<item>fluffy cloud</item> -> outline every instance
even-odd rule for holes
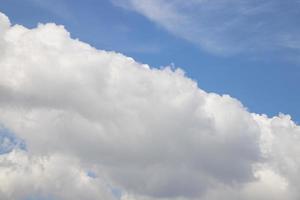
[[[1,199],[62,199],[71,199],[78,200],[85,199],[89,200],[100,199],[104,199],[111,200],[115,199],[111,193],[109,187],[97,179],[95,179],[87,175],[86,171],[79,166],[76,160],[67,158],[61,155],[54,155],[42,157],[32,157],[23,151],[15,150],[7,154],[0,155],[0,193]]]
[[[26,143],[26,149],[13,151],[1,155],[0,164],[0,192],[3,197],[14,200],[42,196],[58,199],[101,199],[144,200],[198,199],[211,200],[223,198],[230,199],[287,199],[292,200],[297,199],[299,193],[296,189],[300,184],[296,178],[300,176],[298,155],[300,150],[297,146],[300,140],[299,127],[286,115],[270,118],[263,115],[252,114],[237,100],[227,95],[220,95],[203,91],[179,69],[174,70],[168,66],[162,69],[153,69],[121,54],[98,50],[82,42],[72,39],[64,27],[53,24],[41,24],[32,30],[19,25],[11,26],[7,17],[1,14],[0,19],[0,71],[0,124]]]
[[[172,33],[193,43],[208,52],[221,55],[229,55],[246,52],[251,53],[260,54],[268,52],[280,52],[282,57],[287,51],[292,55],[298,58],[300,43],[299,34],[300,30],[298,26],[299,10],[300,5],[298,1],[290,0],[283,2],[279,0],[262,0],[254,1],[248,0],[244,1],[232,0],[216,0],[212,1],[206,0],[192,0],[188,1],[174,0],[154,0],[150,1],[144,0],[110,0],[120,7],[135,11]]]

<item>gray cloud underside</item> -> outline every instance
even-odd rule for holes
[[[168,67],[161,69],[154,69],[121,54],[98,50],[82,42],[70,38],[69,33],[61,26],[53,24],[41,24],[32,30],[19,25],[11,26],[7,17],[1,13],[0,21],[0,124],[26,142],[27,150],[19,149],[0,155],[0,199],[11,200],[19,200],[37,196],[63,200],[78,199],[167,200],[188,200],[199,199],[204,200],[231,199],[256,200],[278,199],[295,200],[299,198],[300,176],[300,128],[286,115],[281,114],[272,118],[262,115],[251,113],[237,100],[227,95],[208,93],[198,88],[197,83],[185,76],[182,70]],[[88,175],[88,171],[92,172],[93,176]]]

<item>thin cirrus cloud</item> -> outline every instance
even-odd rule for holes
[[[185,39],[193,43],[208,52],[219,55],[232,55],[242,53],[260,54],[268,52],[278,53],[289,52],[289,55],[281,55],[285,57],[293,55],[299,56],[300,40],[299,36],[300,30],[299,26],[300,6],[299,1],[291,0],[284,1],[278,0],[262,0],[254,1],[248,0],[244,1],[232,0],[200,0],[184,1],[176,0],[172,1],[164,0],[155,0],[151,1],[143,0],[128,0],[124,1],[116,0],[111,0],[115,5],[134,11],[144,16],[175,35]]]
[[[26,148],[20,148],[18,145],[0,155],[0,195],[2,199],[15,200],[40,198],[66,200],[72,199],[143,200],[215,200],[220,199],[295,200],[299,199],[300,175],[300,127],[294,123],[288,115],[281,114],[272,118],[249,112],[238,100],[226,95],[205,92],[201,89],[179,69],[174,70],[169,67],[155,69],[118,53],[98,50],[85,43],[72,39],[64,27],[52,23],[39,25],[32,29],[17,25],[12,26],[5,14],[0,14],[0,125],[25,142]]]

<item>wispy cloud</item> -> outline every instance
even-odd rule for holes
[[[299,50],[300,32],[299,23],[300,13],[299,11],[300,7],[299,2],[291,0],[284,1],[278,0],[239,1],[237,0],[216,0],[212,1],[206,0],[181,1],[177,0],[170,1],[166,0],[154,0],[150,1],[144,0],[112,0],[115,5],[138,12],[175,35],[183,38],[195,44],[206,51],[216,54],[226,55],[235,54],[243,52],[259,53],[268,52],[280,52],[287,49],[297,51]]]

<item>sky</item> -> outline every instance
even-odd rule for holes
[[[296,0],[279,1],[195,0],[188,1],[172,0],[139,0],[81,1],[54,0],[50,1],[34,0],[1,0],[0,13],[0,200],[99,200],[242,200],[298,200],[300,196],[300,140],[298,83],[300,43],[298,22],[300,2]]]
[[[27,27],[34,27],[39,23],[53,22],[64,25],[71,33],[72,38],[77,38],[88,43],[97,48],[119,52],[131,57],[139,62],[149,64],[154,67],[166,66],[171,64],[181,68],[205,90],[222,94],[228,94],[241,100],[246,107],[252,112],[263,113],[273,116],[279,113],[290,114],[295,121],[300,121],[299,101],[300,50],[299,27],[299,1],[295,0],[279,1],[262,0],[239,2],[235,0],[197,1],[191,1],[187,3],[180,1],[167,1],[161,0],[145,1],[91,0],[83,1],[57,0],[45,1],[39,0],[9,1],[1,0],[0,10],[8,15],[13,24],[21,24]]]

